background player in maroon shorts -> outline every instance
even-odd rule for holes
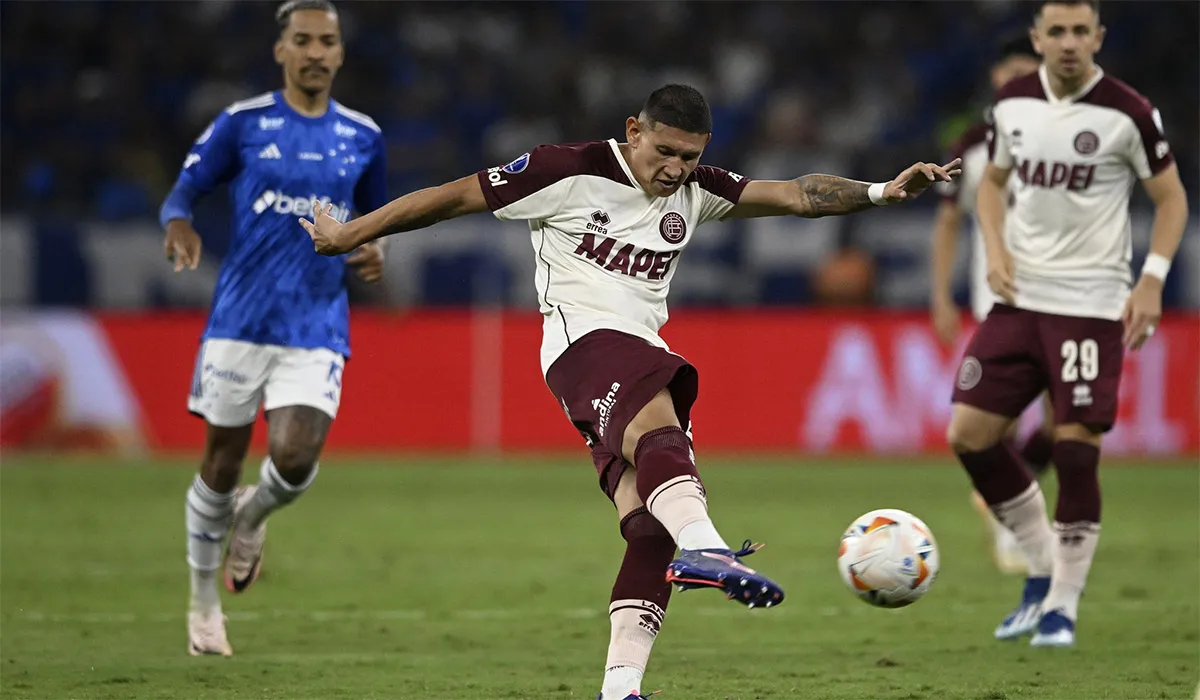
[[[971,245],[969,253],[969,286],[971,311],[977,322],[985,320],[994,300],[986,279],[986,256],[975,210],[978,188],[988,162],[987,134],[991,122],[990,108],[952,144],[950,157],[962,160],[963,176],[934,186],[940,197],[932,235],[930,314],[932,324],[940,340],[947,345],[953,345],[958,339],[960,328],[960,312],[953,299],[952,274],[964,214],[971,219]],[[989,71],[991,89],[993,93],[1012,80],[1035,72],[1041,62],[1026,32],[1002,41]],[[998,521],[978,492],[972,491],[972,503],[983,518],[993,560],[1000,572],[1016,574],[1027,574],[1027,563],[1019,543],[1011,531]],[[1023,441],[1019,456],[1038,477],[1048,468],[1053,444],[1053,413],[1048,394],[1043,394],[1043,422]],[[1015,420],[1006,438],[1015,442],[1018,424]]]
[[[676,258],[700,224],[722,218],[793,215],[811,217],[850,213],[915,197],[932,183],[958,174],[957,161],[942,167],[918,162],[887,183],[868,184],[826,175],[808,175],[789,181],[750,181],[741,175],[697,163],[713,131],[710,110],[701,93],[687,86],[669,85],[652,92],[639,115],[626,120],[626,144],[613,139],[579,144],[540,146],[504,165],[437,187],[411,193],[344,226],[315,206],[314,222],[300,220],[321,254],[336,255],[390,233],[418,229],[445,219],[490,210],[499,218],[528,221],[538,264],[535,281],[544,318],[541,364],[548,386],[590,447],[603,491],[613,500],[627,548],[610,600],[611,637],[601,700],[636,700],[652,646],[663,620],[673,581],[682,588],[717,587],[742,605],[768,607],[783,601],[783,589],[739,560],[756,549],[748,543],[735,552],[722,538],[711,521],[688,434],[690,409],[697,395],[697,370],[668,348],[657,332],[667,320],[666,298]]]
[[[1161,317],[1162,285],[1187,223],[1187,202],[1157,109],[1129,86],[1107,75],[1092,61],[1104,38],[1096,2],[1061,0],[1040,4],[1030,35],[1044,62],[1037,73],[1008,83],[997,95],[989,144],[990,162],[979,188],[978,211],[987,249],[989,285],[1000,300],[974,336],[959,369],[948,441],[977,487],[1002,522],[1015,532],[1030,562],[1021,605],[995,630],[996,638],[1013,638],[1036,630],[1031,643],[1036,646],[1073,646],[1078,606],[1099,538],[1101,502],[1098,468],[1101,438],[1115,422],[1124,349],[1138,350]],[[1047,387],[1051,393],[1056,428],[1052,457],[1060,487],[1053,532],[1047,520],[1043,493],[1001,438],[1026,405]],[[1150,254],[1131,293],[1129,196],[1135,180],[1140,180],[1156,207]],[[1006,183],[1014,200],[1006,213]]]

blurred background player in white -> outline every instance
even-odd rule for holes
[[[995,297],[987,285],[986,260],[981,231],[974,213],[978,187],[988,162],[986,134],[989,128],[991,107],[955,141],[949,157],[962,159],[963,176],[934,186],[940,197],[932,235],[932,266],[930,308],[932,325],[940,341],[949,346],[955,344],[960,331],[960,313],[953,297],[953,272],[963,217],[971,217],[971,245],[969,252],[969,289],[971,310],[976,322],[983,322],[992,306]],[[993,93],[1012,80],[1035,72],[1041,61],[1026,33],[1006,38],[1000,45],[989,72],[991,89]],[[985,533],[994,563],[1004,573],[1025,574],[1028,565],[1016,537],[998,521],[978,492],[972,491],[972,503],[985,522]],[[1037,477],[1048,468],[1053,444],[1053,416],[1048,394],[1042,394],[1042,423],[1026,437],[1019,449],[1022,459]],[[1015,421],[1006,439],[1015,442],[1018,426]]]
[[[318,252],[336,256],[388,234],[422,228],[443,220],[490,210],[500,219],[528,221],[538,261],[536,281],[544,322],[541,362],[547,384],[590,449],[603,491],[613,501],[627,549],[610,597],[611,638],[600,700],[639,700],[643,676],[675,582],[681,589],[713,587],[747,607],[770,607],[783,601],[783,589],[739,560],[758,549],[748,541],[736,552],[720,536],[708,514],[707,499],[692,453],[689,415],[698,391],[697,369],[667,347],[658,332],[667,319],[666,300],[677,257],[700,224],[732,217],[796,216],[811,217],[847,214],[913,198],[934,182],[959,174],[957,161],[941,166],[918,162],[887,183],[870,184],[827,175],[809,175],[788,181],[757,181],[698,162],[713,133],[709,103],[695,88],[670,84],[651,93],[638,116],[626,119],[625,144],[613,139],[576,144],[540,146],[502,167],[494,167],[444,185],[413,192],[346,225],[329,216],[329,207],[314,203],[314,221],[300,219]]]
[[[986,244],[989,286],[1001,299],[974,335],[958,372],[948,441],[978,490],[1004,524],[1014,531],[1028,558],[1029,570],[1021,603],[994,632],[1004,640],[1034,632],[1031,645],[1073,646],[1080,601],[1100,535],[1101,497],[1098,469],[1102,436],[1115,424],[1124,350],[1137,350],[1151,336],[1161,315],[1163,284],[1183,234],[1189,207],[1158,111],[1133,88],[1106,74],[1093,60],[1105,39],[1097,2],[1058,0],[1039,4],[1030,36],[1044,62],[1037,73],[1010,82],[997,93],[989,142],[990,161],[979,187],[978,215]],[[1052,530],[1041,490],[1003,438],[1011,423],[1041,392],[1049,389],[1054,409],[1055,437],[1052,459],[1060,484]],[[1156,208],[1149,252],[1132,292],[1129,197],[1138,179]],[[1005,209],[1010,177],[1013,204]]]
[[[255,581],[261,567],[267,515],[299,497],[316,479],[318,458],[341,399],[342,371],[349,352],[346,265],[354,265],[365,282],[382,277],[383,253],[379,244],[363,247],[347,258],[317,256],[293,217],[309,213],[314,198],[330,205],[333,215],[345,222],[352,210],[369,211],[386,203],[386,167],[379,127],[369,118],[330,99],[331,85],[345,54],[335,6],[321,0],[293,0],[280,6],[276,16],[281,31],[273,51],[284,77],[284,89],[233,104],[197,139],[161,211],[166,253],[177,271],[198,266],[202,240],[191,224],[193,203],[220,183],[228,183],[235,213],[233,245],[222,265],[196,365],[188,408],[207,422],[207,437],[201,468],[185,498],[191,590],[188,624],[190,653],[231,655],[217,585],[224,539],[230,535],[223,580],[230,592],[242,592]],[[262,463],[259,483],[236,491],[260,403],[268,420],[268,456]]]

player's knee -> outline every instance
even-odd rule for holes
[[[958,454],[962,454],[982,451],[997,443],[997,436],[966,420],[952,420],[946,432],[946,440],[951,450]]]
[[[1094,423],[1071,423],[1054,427],[1053,436],[1056,441],[1074,441],[1096,446],[1100,445],[1102,437],[1108,426]]]
[[[946,433],[947,443],[955,453],[960,454],[983,451],[993,446],[1002,440],[1012,421],[1002,416],[980,410],[970,406],[956,403],[953,409],[952,417]]]
[[[673,543],[670,534],[657,518],[653,517],[644,506],[640,506],[623,517],[620,523],[620,531],[623,538],[627,541],[631,541],[635,539],[654,538],[664,539]]]
[[[292,483],[302,482],[314,469],[319,457],[320,441],[308,440],[285,441],[273,442],[269,445],[269,452],[271,459],[279,473],[284,479]]]

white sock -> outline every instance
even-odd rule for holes
[[[191,609],[200,612],[220,610],[220,602],[217,580],[217,574],[221,564],[223,545],[232,518],[233,508],[233,492],[222,494],[212,491],[197,474],[187,493],[185,500],[185,521],[187,533],[187,559],[191,572]]]
[[[1043,606],[1046,611],[1061,609],[1072,621],[1077,619],[1079,602],[1093,561],[1100,533],[1100,524],[1088,522],[1062,523],[1054,522],[1056,536],[1054,550],[1053,572],[1050,589]]]
[[[993,518],[993,534],[997,549],[1004,551],[1009,551],[1015,549],[1020,549],[1020,543],[1017,539],[1014,533],[997,520]]]
[[[1021,494],[1006,502],[993,506],[992,509],[999,521],[1015,534],[1028,561],[1028,576],[1033,577],[1045,577],[1051,575],[1053,567],[1054,535],[1049,524],[1044,496],[1036,480]]]
[[[647,502],[647,510],[662,523],[680,548],[685,550],[706,549],[730,549],[719,534],[708,515],[706,495],[699,481],[694,476],[684,475],[670,480],[658,486],[651,494]]]
[[[314,465],[313,470],[305,481],[299,485],[292,485],[282,478],[269,455],[263,461],[260,471],[260,480],[253,496],[245,506],[243,520],[247,527],[257,527],[273,512],[292,502],[305,492],[316,478],[319,469],[318,465]]]
[[[639,692],[651,649],[663,623],[665,611],[654,603],[642,600],[618,600],[610,604],[610,621],[612,630],[600,700],[622,700],[632,693]]]

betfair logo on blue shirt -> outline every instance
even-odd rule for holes
[[[256,199],[252,206],[254,213],[260,215],[269,210],[277,214],[303,216],[312,216],[312,200],[316,199],[322,206],[330,204],[332,200],[329,196],[305,195],[287,195],[277,190],[267,190]],[[350,217],[350,207],[345,201],[333,206],[330,215],[340,223],[345,223]]]

